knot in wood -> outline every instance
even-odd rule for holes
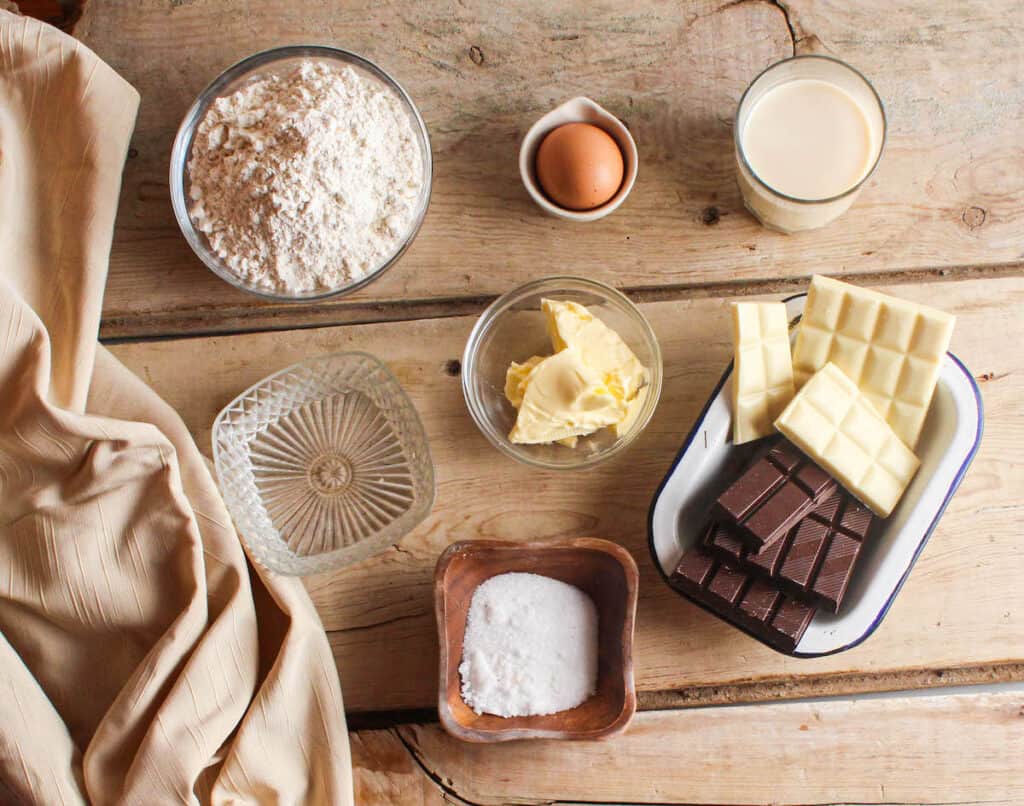
[[[986,209],[976,206],[971,206],[964,210],[962,216],[962,221],[968,229],[973,230],[979,228],[984,224],[987,217]]]

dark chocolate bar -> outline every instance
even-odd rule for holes
[[[836,613],[841,604],[872,521],[872,513],[841,487],[786,533],[783,539],[775,541],[758,552],[751,552],[738,538],[731,524],[717,522],[710,525],[704,535],[704,544],[708,551],[740,569],[772,578],[784,590]]]
[[[686,551],[669,580],[672,585],[726,620],[744,628],[767,643],[786,652],[793,651],[813,617],[816,608],[782,593],[771,581],[737,569],[708,554],[699,544]]]
[[[754,461],[719,497],[713,505],[712,516],[733,525],[737,535],[752,551],[758,551],[776,541],[819,504],[831,496],[838,486],[835,480],[786,440],[780,440],[762,457]]]

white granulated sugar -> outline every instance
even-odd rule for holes
[[[467,619],[460,673],[463,699],[477,713],[489,713],[504,717],[548,714],[572,708],[582,703],[596,692],[598,663],[598,616],[593,600],[578,588],[557,580],[529,573],[507,573],[485,580],[473,593]]]
[[[336,288],[369,273],[393,255],[412,231],[423,187],[423,165],[416,128],[397,94],[372,76],[319,61],[305,60],[284,73],[264,75],[214,102],[198,126],[188,163],[192,223],[206,235],[212,249],[243,283],[277,293],[296,295]]]

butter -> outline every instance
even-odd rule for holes
[[[648,372],[617,333],[595,317],[583,306],[571,301],[563,302],[543,298],[542,309],[547,316],[547,326],[553,349],[557,352],[568,346],[577,346],[581,351],[585,362],[603,375],[608,386],[624,400],[631,401],[648,382]]]
[[[553,355],[540,361],[527,375],[515,425],[508,438],[515,444],[537,444],[554,442],[592,433],[599,429],[619,422],[627,415],[628,405],[605,385],[601,374],[586,364],[581,351],[575,347],[568,347]]]
[[[505,397],[520,411],[509,438],[513,443],[532,444],[556,442],[573,448],[578,438],[609,426],[617,438],[628,432],[640,414],[647,392],[649,373],[618,334],[578,303],[543,299],[542,303],[554,356],[534,356],[522,363],[513,362],[506,372]]]
[[[511,404],[518,409],[522,404],[525,393],[527,380],[532,370],[546,358],[542,356],[534,356],[521,364],[514,362],[510,365],[506,375],[505,395]],[[570,448],[574,448],[579,438],[575,435],[556,440],[560,444]],[[629,414],[623,422],[630,419]]]
[[[628,401],[628,407],[626,415],[622,420],[610,426],[617,439],[628,433],[634,423],[638,417],[648,393],[648,387],[642,387],[632,401]]]
[[[519,408],[522,403],[525,392],[527,380],[532,370],[544,360],[544,356],[534,356],[520,364],[513,361],[506,373],[505,396],[514,407]]]

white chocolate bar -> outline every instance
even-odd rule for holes
[[[734,369],[732,383],[733,443],[739,444],[774,434],[773,422],[793,397],[795,390],[786,309],[784,303],[763,303],[745,302],[733,304]]]
[[[826,363],[800,390],[776,421],[774,426],[880,517],[888,517],[919,467],[920,460],[899,438],[857,386],[835,364]]]
[[[793,353],[794,378],[798,389],[817,371],[829,362],[836,364],[863,392],[904,443],[912,448],[916,445],[931,401],[956,318],[944,312],[821,276],[814,276],[811,282]]]

